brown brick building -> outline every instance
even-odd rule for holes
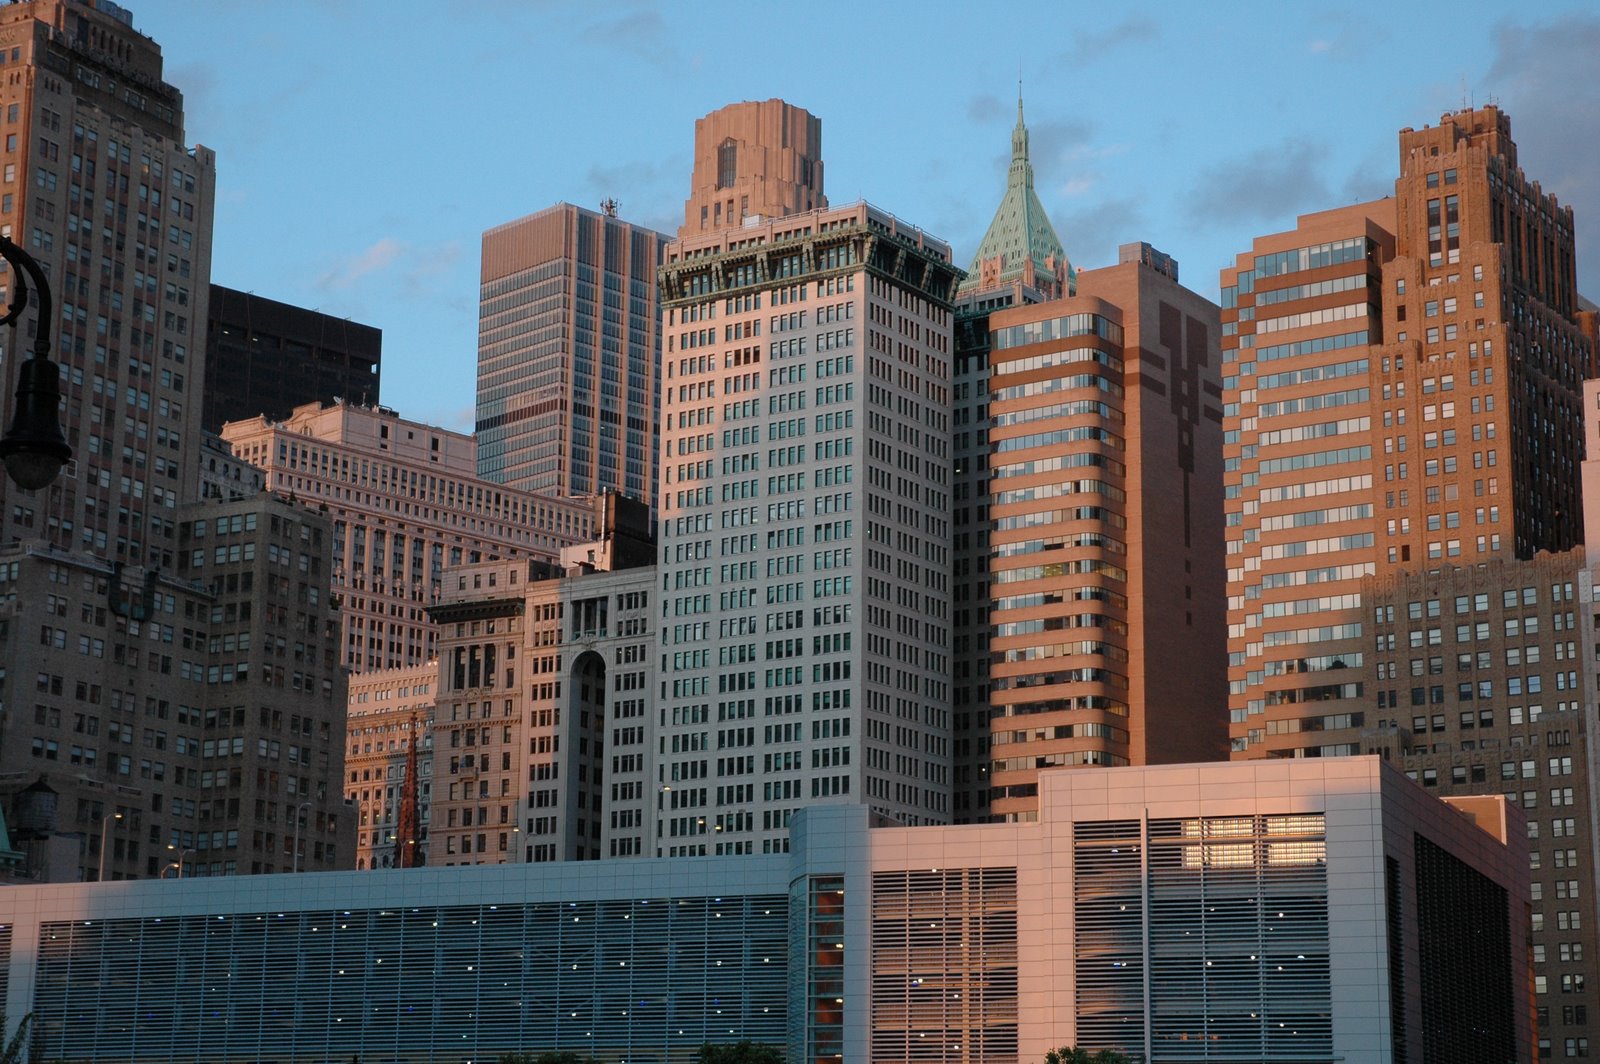
[[[1217,308],[1141,257],[1077,275],[1077,295],[995,312],[990,319],[988,455],[991,815],[1029,819],[1037,808],[1037,771],[1050,766],[1146,764],[1210,760],[1224,757],[1224,621],[1222,609],[1221,414]]]
[[[684,205],[684,223],[677,234],[680,239],[739,226],[746,217],[780,217],[827,207],[821,151],[821,121],[809,112],[779,99],[733,103],[701,118],[695,123],[694,158],[690,195]]]
[[[1331,671],[1362,664],[1363,618],[1358,580],[1368,575],[1510,558],[1569,548],[1579,540],[1580,382],[1593,370],[1593,346],[1578,322],[1571,215],[1519,170],[1508,117],[1493,107],[1445,115],[1439,127],[1400,132],[1401,168],[1394,199],[1303,217],[1295,232],[1262,239],[1222,276],[1226,359],[1230,728],[1237,756],[1314,756],[1353,752],[1347,728],[1370,702],[1359,681]]]

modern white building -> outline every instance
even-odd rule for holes
[[[904,823],[944,823],[950,816],[949,659],[951,298],[958,277],[948,246],[864,203],[777,218],[748,217],[740,228],[682,237],[668,245],[662,272],[663,347],[658,698],[662,742],[655,751],[654,853],[658,856],[782,852],[793,812],[821,802],[860,803]]]
[[[419,869],[387,872],[16,888],[0,892],[0,1000],[12,1021],[32,1011],[45,1059],[144,1061],[482,1061],[508,1051],[572,1050],[609,1062],[688,1062],[702,1043],[747,1039],[786,1047],[787,1061],[1033,1063],[1058,1044],[1117,1048],[1148,1064],[1227,1060],[1357,1064],[1456,1060],[1531,1061],[1531,996],[1526,989],[1526,834],[1519,812],[1498,796],[1444,804],[1373,757],[1045,772],[1038,822],[879,828],[863,805],[814,806],[795,819],[789,854]]]

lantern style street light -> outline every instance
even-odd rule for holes
[[[53,303],[47,278],[39,264],[29,253],[6,237],[0,237],[0,256],[13,266],[9,306],[0,320],[0,325],[16,326],[28,303],[29,280],[37,293],[39,314],[32,356],[21,363],[11,426],[0,439],[0,459],[12,481],[20,488],[34,492],[52,483],[73,453],[62,432],[59,414],[61,395],[58,366],[50,359],[53,322]]]

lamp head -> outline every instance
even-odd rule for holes
[[[59,417],[60,392],[58,368],[54,362],[37,354],[22,363],[15,398],[15,410],[10,428],[0,440],[0,458],[13,482],[24,490],[35,491],[48,486],[59,474],[72,452],[62,432]]]

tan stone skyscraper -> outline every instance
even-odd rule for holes
[[[662,276],[664,353],[658,656],[657,745],[646,754],[659,795],[647,851],[663,856],[783,852],[793,811],[821,803],[868,803],[878,813],[912,824],[949,819],[949,494],[951,302],[958,274],[947,245],[864,202],[681,239],[668,245]]]
[[[739,225],[746,216],[776,217],[828,207],[823,185],[820,119],[777,98],[759,102],[741,102],[724,107],[696,121],[692,183],[679,238]]]
[[[215,153],[202,146],[185,149],[182,93],[164,81],[160,46],[134,30],[128,12],[64,0],[35,0],[0,9],[0,112],[10,120],[0,139],[0,232],[22,245],[43,265],[53,285],[59,334],[54,358],[62,364],[63,426],[75,458],[50,488],[28,494],[0,481],[0,542],[35,539],[130,565],[174,566],[175,506],[193,493],[200,447],[201,391],[211,248]],[[9,401],[22,358],[7,350],[0,382]],[[0,336],[0,345],[25,344],[33,305],[16,337]]]

